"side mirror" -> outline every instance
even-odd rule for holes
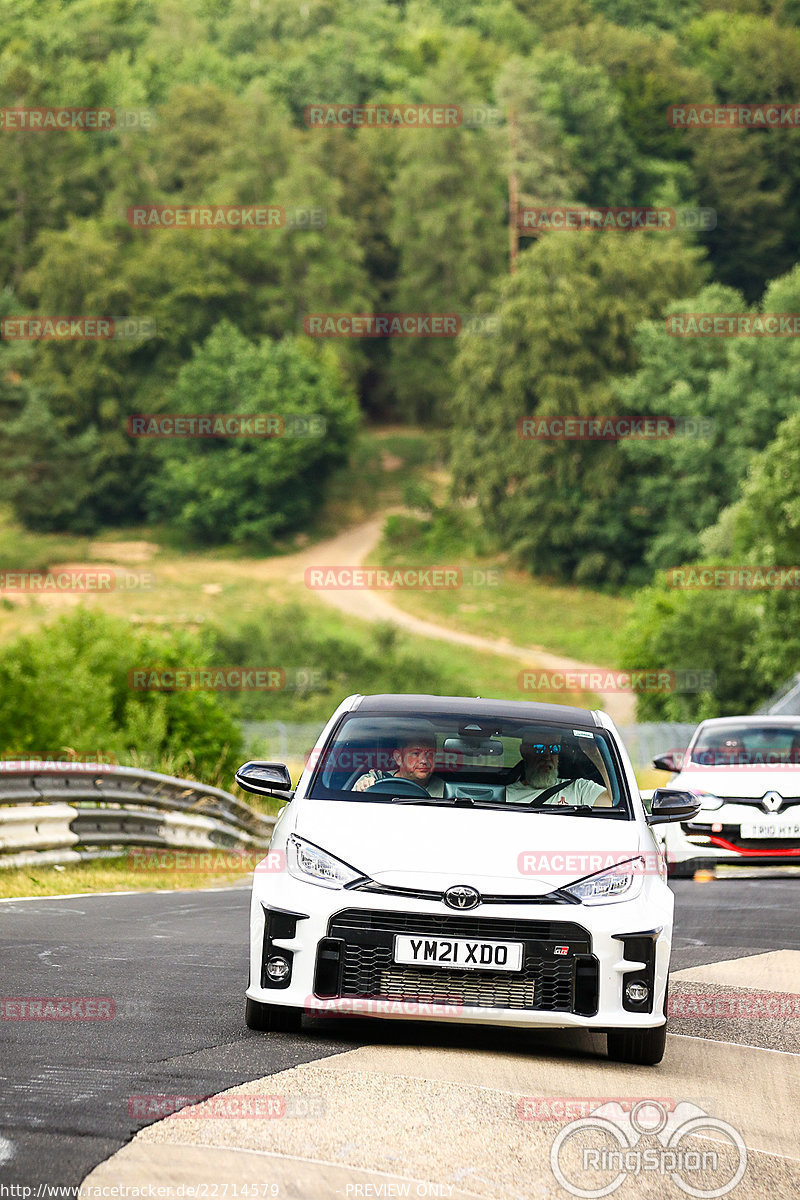
[[[653,793],[651,808],[647,818],[648,825],[666,822],[690,820],[697,816],[701,808],[701,801],[693,792],[664,789],[656,789]]]
[[[680,771],[683,764],[684,755],[684,751],[670,751],[653,759],[653,765],[656,769],[676,773]]]
[[[288,768],[282,763],[259,761],[248,761],[236,772],[235,781],[241,788],[254,794],[270,796],[276,795],[280,798],[291,800],[294,794]]]

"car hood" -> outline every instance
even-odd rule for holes
[[[642,838],[636,822],[605,818],[396,804],[332,801],[303,799],[298,807],[295,832],[377,881],[386,885],[440,890],[455,884],[467,884],[482,890],[511,895],[540,895],[625,859],[641,849]]]
[[[788,797],[800,796],[800,769],[796,766],[768,766],[704,767],[692,765],[672,779],[668,786],[671,789],[694,789],[711,793],[721,797],[743,797],[761,799],[766,792],[773,791]]]

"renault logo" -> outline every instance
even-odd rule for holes
[[[775,791],[771,791],[764,795],[760,803],[763,810],[767,813],[779,813],[783,804],[783,797]]]
[[[481,900],[480,895],[474,888],[464,885],[457,885],[447,889],[444,894],[444,902],[450,907],[454,909],[465,910],[471,909],[479,905]]]

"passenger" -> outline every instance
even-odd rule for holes
[[[532,729],[524,734],[519,748],[525,765],[523,779],[508,786],[506,792],[506,802],[536,806],[537,798],[550,791],[541,805],[585,805],[610,808],[612,800],[608,790],[601,784],[585,778],[562,780],[559,776],[559,748]]]

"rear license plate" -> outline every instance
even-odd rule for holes
[[[785,839],[800,838],[800,821],[795,821],[784,823],[780,823],[773,821],[764,821],[766,822],[742,824],[741,829],[741,838],[746,839]]]
[[[430,966],[448,968],[519,972],[522,968],[523,942],[512,942],[437,938],[397,935],[394,942],[394,962],[407,965]]]

